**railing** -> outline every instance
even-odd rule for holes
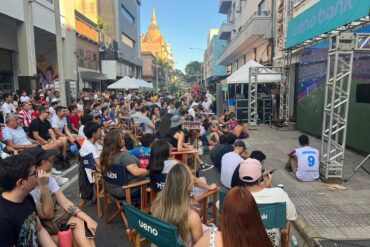
[[[229,44],[230,44],[239,37],[240,34],[254,21],[256,17],[271,17],[271,12],[267,11],[255,11],[249,18],[243,26],[237,31],[235,35],[229,42]],[[226,52],[226,49],[225,50]]]

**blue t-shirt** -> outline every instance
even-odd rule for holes
[[[151,151],[151,148],[147,147],[137,147],[129,151],[129,154],[134,156],[138,158],[140,162],[139,165],[140,168],[142,168],[146,169],[149,164],[150,155]]]
[[[113,111],[111,110],[109,114],[111,119],[113,120],[111,121],[115,121],[115,111]]]

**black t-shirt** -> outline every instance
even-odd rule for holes
[[[50,139],[49,133],[49,129],[52,129],[52,127],[49,121],[47,120],[43,121],[42,122],[40,118],[37,118],[33,120],[32,121],[29,128],[29,134],[32,139],[35,139],[33,135],[33,131],[35,131],[39,132],[40,137],[46,140]]]
[[[210,157],[214,165],[220,173],[221,169],[221,164],[222,156],[227,153],[233,151],[233,149],[232,145],[222,144],[217,144],[211,149],[210,153]]]
[[[38,247],[37,238],[37,216],[35,203],[31,195],[28,195],[22,203],[15,203],[7,200],[0,196],[0,244],[2,247],[25,246]]]
[[[236,168],[233,174],[231,184],[231,188],[238,186],[242,186],[244,185],[243,180],[242,182],[239,176],[239,173],[240,163]]]

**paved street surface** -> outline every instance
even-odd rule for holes
[[[320,237],[325,238],[339,239],[356,238],[370,238],[370,176],[361,169],[354,176],[347,184],[342,184],[347,190],[329,188],[331,186],[320,181],[311,183],[305,183],[297,181],[292,175],[285,171],[284,166],[289,152],[298,145],[298,137],[301,133],[298,131],[278,130],[265,126],[259,126],[257,130],[251,130],[251,138],[246,141],[249,152],[256,150],[261,150],[268,156],[264,166],[268,169],[273,168],[278,168],[274,175],[274,184],[284,184],[284,188],[288,193],[295,204],[299,215],[299,219],[295,223],[292,230],[293,234],[297,237],[301,247],[304,245],[304,238]],[[97,242],[97,246],[131,246],[124,233],[123,222],[118,218],[112,223],[107,226],[102,218],[98,220],[99,226]],[[346,154],[344,172],[344,177],[348,176],[360,162],[365,157],[350,150],[346,150]],[[75,179],[65,190],[66,195],[76,203],[79,201],[78,194],[78,184]],[[206,176],[209,182],[215,182],[219,184],[219,175],[215,168],[200,175]],[[95,205],[89,205],[83,210],[96,219],[97,214]],[[312,146],[319,149],[320,145],[320,140],[313,137],[310,138]],[[65,176],[76,179],[77,173],[77,169],[73,169]],[[209,156],[205,155],[204,160],[209,161]],[[364,166],[370,168],[370,162]]]

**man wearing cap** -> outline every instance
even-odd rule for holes
[[[89,216],[82,211],[67,198],[61,190],[56,180],[51,176],[49,176],[47,186],[49,193],[44,192],[45,188],[37,187],[32,191],[30,192],[36,204],[37,212],[43,224],[50,235],[56,235],[59,229],[58,228],[61,223],[75,223],[76,225],[73,229],[73,237],[78,246],[95,246],[94,240],[85,237],[84,230],[84,221],[85,221],[89,230],[95,235],[98,224]],[[41,171],[50,172],[54,163],[53,157],[56,155],[56,151],[45,151],[39,148],[34,148],[27,150],[25,150],[21,153],[27,153],[36,158],[36,171]],[[52,200],[54,196],[56,200]]]
[[[246,151],[246,147],[245,143],[241,140],[236,140],[233,146],[234,146],[234,150],[231,152],[227,153],[222,156],[221,163],[221,182],[223,186],[229,189],[231,188],[231,183],[233,174],[236,168],[247,156]]]
[[[239,176],[244,185],[251,193],[256,201],[257,204],[265,204],[282,202],[286,202],[286,214],[287,220],[296,220],[297,216],[296,208],[286,192],[282,189],[278,187],[270,188],[272,184],[272,174],[268,171],[262,174],[262,167],[260,162],[255,159],[249,158],[241,163],[239,170]],[[267,231],[270,238],[274,246],[280,246],[281,238],[279,229],[269,229]]]

